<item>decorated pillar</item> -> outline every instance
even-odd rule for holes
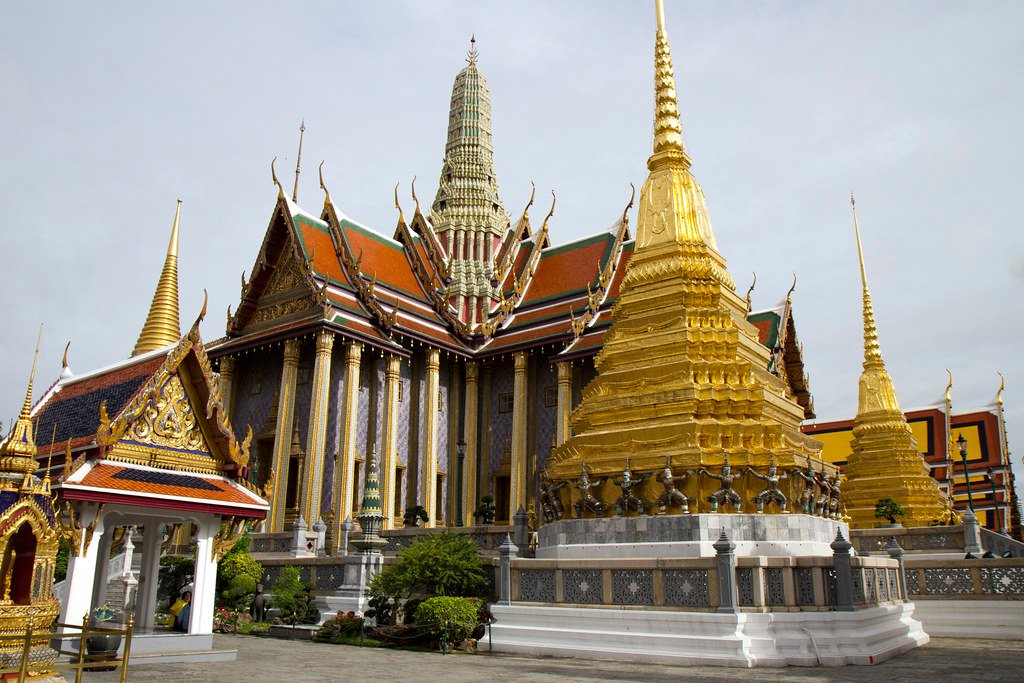
[[[72,519],[72,525],[81,531],[72,541],[66,578],[66,596],[61,605],[60,622],[68,624],[78,624],[94,605],[91,604],[96,580],[97,568],[99,562],[101,540],[105,530],[101,519],[103,505],[78,503],[77,519]],[[103,563],[107,562],[109,558],[103,558]]]
[[[466,443],[464,470],[462,474],[462,506],[463,524],[470,527],[474,521],[472,516],[477,504],[477,459],[478,445],[477,441],[478,425],[478,409],[479,363],[475,361],[467,361],[465,365],[464,420],[464,439]],[[456,457],[456,467],[449,466],[449,471],[456,472],[459,463]]]
[[[400,372],[401,357],[391,354],[387,360],[385,375],[385,413],[383,417],[383,426],[382,445],[384,468],[384,489],[382,496],[385,529],[394,528],[394,515],[401,512],[394,509],[396,479],[397,453],[397,432]]]
[[[220,359],[219,374],[219,384],[221,397],[225,415],[232,417],[234,383],[235,359],[230,356],[226,356]]]
[[[143,537],[142,562],[137,593],[135,612],[135,623],[138,628],[152,628],[154,624],[154,614],[156,610],[159,578],[159,562],[161,554],[162,536],[162,525],[154,520],[146,521]]]
[[[526,467],[527,425],[527,414],[528,356],[526,352],[521,351],[514,354],[513,419],[511,445],[511,480],[508,517],[509,521],[521,505],[525,510],[527,504],[526,495],[527,482]]]
[[[358,342],[348,342],[346,346],[344,378],[344,397],[338,422],[341,430],[339,463],[335,469],[334,484],[332,533],[329,551],[334,555],[345,554],[349,549],[342,547],[341,523],[353,515],[352,482],[355,473],[357,426],[361,357],[363,345]]]
[[[570,361],[560,361],[556,364],[557,370],[557,396],[556,439],[556,445],[561,445],[569,438],[569,420],[571,409],[572,367]]]
[[[427,512],[428,520],[425,526],[429,528],[435,527],[438,512],[436,504],[436,489],[438,454],[439,406],[438,398],[439,392],[439,367],[440,361],[439,350],[435,348],[428,348],[426,355],[425,402],[424,411],[425,419],[422,446],[423,460],[422,473],[423,479],[421,490],[425,499],[423,506]]]
[[[294,405],[300,345],[299,339],[288,339],[284,345],[284,359],[278,396],[278,411],[275,434],[273,461],[273,471],[276,478],[273,498],[268,515],[267,530],[273,532],[283,531],[287,490],[287,484],[294,415]]]
[[[316,333],[316,346],[312,382],[312,390],[306,447],[305,470],[303,481],[302,515],[311,527],[321,518],[321,497],[324,463],[324,455],[329,401],[331,356],[334,342],[334,332],[324,329]]]

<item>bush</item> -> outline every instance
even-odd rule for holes
[[[888,520],[890,524],[896,524],[896,517],[905,515],[906,511],[903,506],[891,498],[886,497],[877,501],[875,507],[875,516],[881,518]]]
[[[452,644],[469,637],[476,628],[480,601],[475,599],[441,596],[437,596],[424,601],[417,608],[415,614],[416,624],[439,640],[446,640]]]
[[[220,608],[216,608],[213,623],[213,632],[218,633],[243,633],[248,631],[243,629],[244,625],[252,622],[252,616],[246,611],[233,611]]]
[[[353,612],[343,613],[339,611],[336,615],[324,621],[320,628],[316,634],[316,638],[327,640],[335,638],[351,636],[359,634],[363,627],[364,619]]]
[[[382,598],[375,607],[382,606],[390,600],[396,602],[415,593],[430,596],[477,596],[486,588],[485,564],[478,553],[478,547],[472,539],[467,536],[453,532],[422,535],[410,545],[401,549],[396,563],[387,566],[370,582],[369,591],[372,596]],[[384,623],[376,612],[372,615],[368,612],[366,616],[378,616],[378,623]]]
[[[59,543],[58,550],[55,560],[54,573],[54,581],[57,582],[65,580],[69,561],[70,546],[68,542],[62,539]]]
[[[298,568],[293,566],[287,566],[282,569],[281,575],[275,583],[272,590],[272,605],[278,609],[283,623],[292,624],[304,624],[317,623],[319,619],[319,611],[316,607],[316,603],[312,585],[301,581]]]
[[[242,634],[260,635],[267,634],[269,631],[270,624],[267,622],[243,621],[239,621],[237,633]]]
[[[229,610],[248,610],[263,575],[263,566],[249,555],[250,538],[244,535],[224,556],[218,565],[217,586],[218,604]]]

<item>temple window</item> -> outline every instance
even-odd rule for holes
[[[33,572],[37,544],[37,540],[28,522],[24,522],[10,540],[3,558],[2,573],[3,597],[10,600],[13,604],[26,605],[31,603],[32,594]]]

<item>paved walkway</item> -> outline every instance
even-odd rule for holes
[[[215,636],[216,649],[238,648],[238,659],[234,662],[206,664],[174,664],[135,666],[128,671],[130,682],[204,681],[258,683],[273,681],[321,682],[346,680],[475,682],[631,681],[648,681],[655,683],[684,681],[883,681],[892,682],[915,681],[1021,681],[1024,669],[1024,650],[1020,641],[934,639],[930,644],[873,667],[746,669],[632,664],[616,662],[491,654],[456,654],[444,656],[439,653],[363,648],[244,636]],[[104,683],[118,680],[116,672],[87,674],[88,683]]]

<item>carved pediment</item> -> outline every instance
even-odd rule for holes
[[[124,437],[136,443],[194,452],[199,451],[212,458],[211,452],[200,427],[195,413],[179,377],[176,373],[170,376],[136,419],[131,424]]]

